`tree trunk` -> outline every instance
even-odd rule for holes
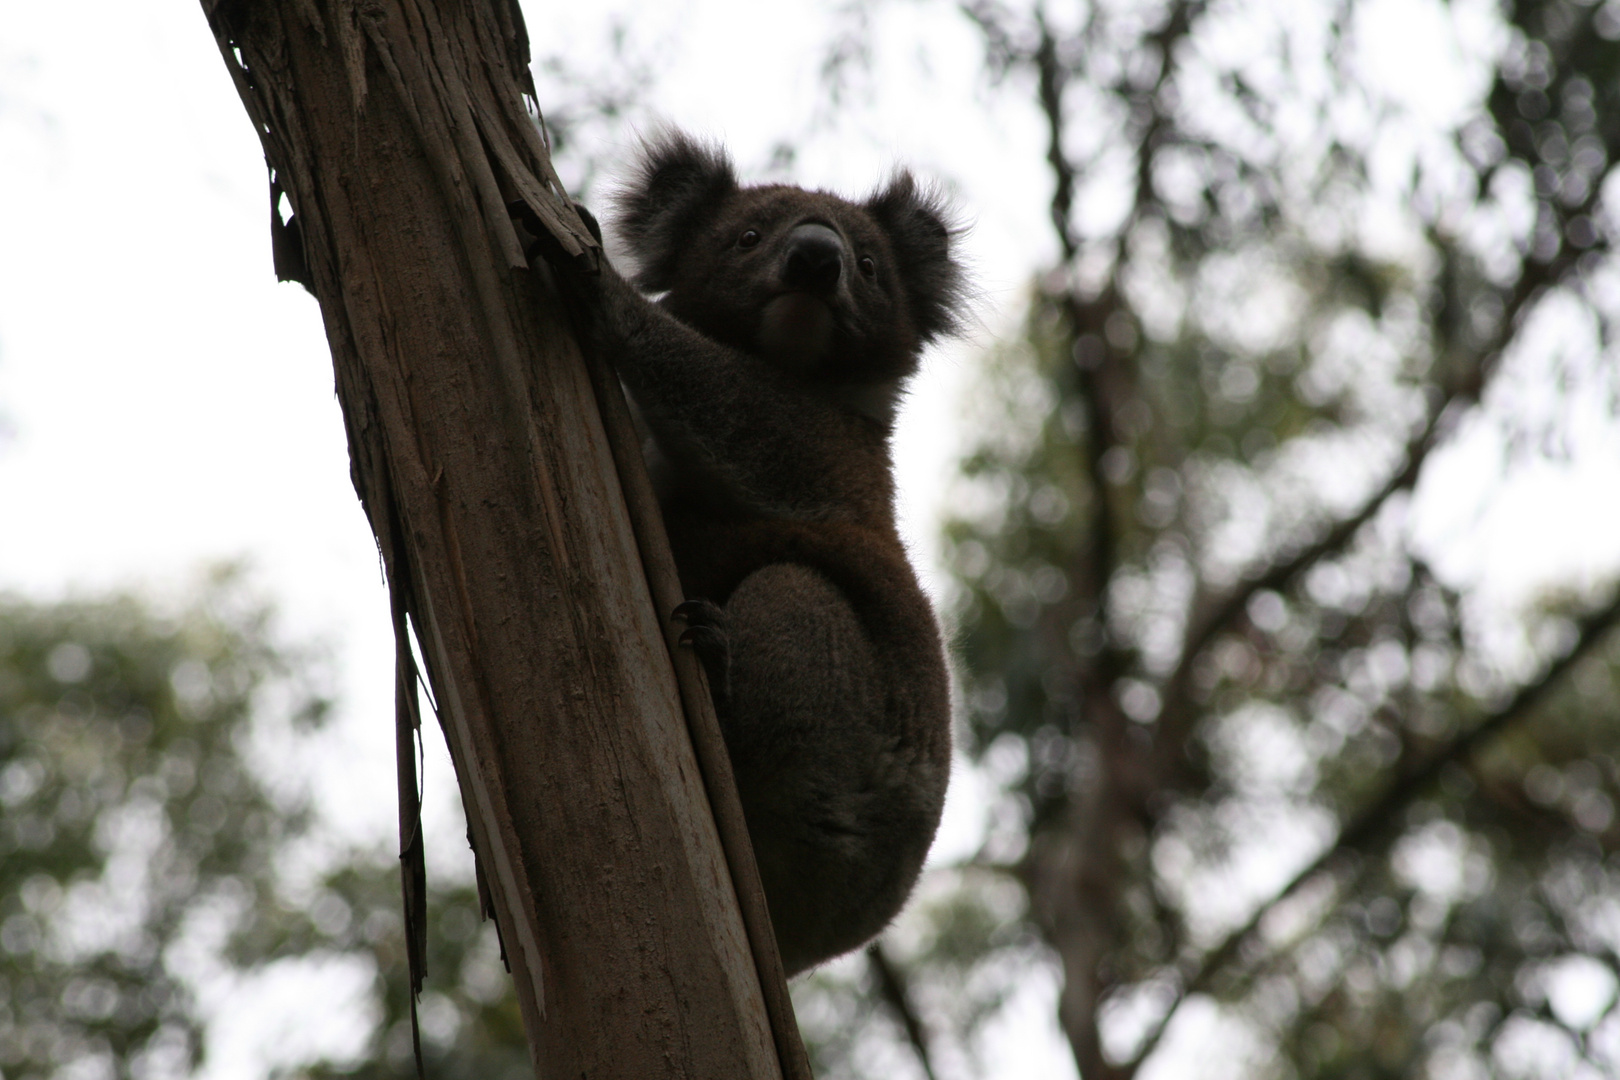
[[[333,356],[356,487],[384,557],[401,634],[410,617],[452,755],[481,871],[514,976],[539,1077],[807,1077],[768,931],[763,993],[736,894],[758,892],[749,863],[734,888],[704,785],[726,766],[692,750],[669,650],[671,630],[653,602],[668,552],[648,552],[648,582],[613,451],[582,356],[549,273],[528,268],[506,204],[520,198],[548,224],[563,255],[589,263],[597,253],[562,194],[522,93],[533,94],[522,15],[508,0],[203,0],[203,6],[272,166],[272,198],[284,191],[296,218],[272,221],[278,273],[303,280],[319,299]],[[742,827],[732,791],[715,797],[730,838]]]

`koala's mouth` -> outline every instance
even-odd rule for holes
[[[830,305],[819,296],[803,291],[791,291],[777,295],[767,302],[762,313],[759,338],[762,351],[768,356],[791,367],[806,368],[822,360],[829,352],[834,330],[834,314]]]

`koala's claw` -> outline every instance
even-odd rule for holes
[[[718,605],[704,598],[697,598],[678,604],[672,611],[672,616],[691,625],[724,623],[726,618],[724,610]]]
[[[532,263],[542,259],[555,262],[562,258],[562,248],[549,229],[525,200],[518,199],[507,203],[508,215],[522,227],[525,257]],[[573,201],[572,206],[598,245],[603,243],[601,227],[594,216],[584,204]]]
[[[682,603],[673,610],[672,616],[687,624],[677,640],[679,644],[692,649],[704,667],[717,713],[724,716],[729,703],[729,639],[726,629],[726,615],[721,607],[706,599],[694,599]]]
[[[604,243],[601,226],[591,211],[582,203],[574,201],[572,205],[578,215],[599,246]]]

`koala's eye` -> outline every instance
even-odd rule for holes
[[[859,261],[858,265],[861,272],[866,277],[871,278],[876,276],[876,266],[874,260],[870,257],[862,257]]]
[[[737,243],[739,248],[748,249],[758,245],[761,238],[759,231],[749,229],[742,233]]]

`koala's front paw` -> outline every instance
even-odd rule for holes
[[[573,200],[573,207],[599,246],[604,243],[601,226],[593,214],[584,204]]]
[[[531,264],[543,260],[554,265],[568,261],[563,254],[562,248],[550,230],[525,200],[519,199],[507,204],[508,215],[521,227],[519,235],[524,248],[525,255]],[[592,213],[581,203],[573,202],[572,206],[599,247],[603,243],[601,227]]]
[[[678,640],[680,644],[691,648],[704,665],[717,714],[725,717],[729,704],[729,678],[730,656],[726,614],[721,607],[706,599],[693,599],[678,605],[672,612],[673,616],[686,624]]]

